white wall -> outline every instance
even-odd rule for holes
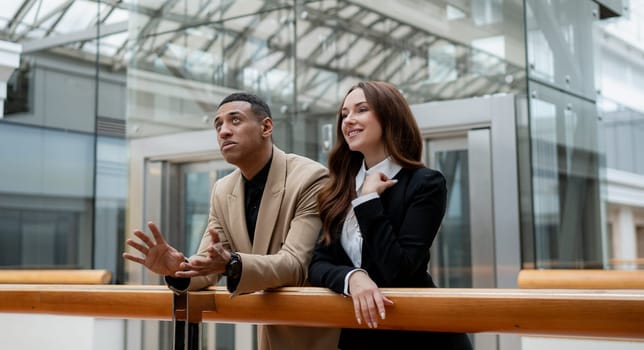
[[[521,350],[600,350],[644,350],[644,341],[623,341],[599,339],[584,339],[562,338],[528,337],[521,337],[522,346]]]
[[[112,319],[99,319],[87,317],[79,317],[46,315],[16,314],[0,313],[0,334],[1,348],[6,349],[37,350],[120,350],[124,349],[124,320]]]

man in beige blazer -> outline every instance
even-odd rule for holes
[[[273,122],[268,105],[254,94],[234,93],[225,98],[219,105],[214,123],[221,152],[225,160],[238,168],[215,183],[212,191],[208,226],[197,253],[188,259],[164,240],[163,236],[154,223],[148,223],[152,238],[139,229],[133,232],[142,242],[128,239],[126,244],[142,253],[144,257],[123,253],[124,258],[144,265],[152,271],[164,276],[169,287],[177,292],[202,289],[214,284],[223,276],[227,277],[227,287],[233,296],[281,286],[298,286],[306,283],[308,267],[321,225],[317,207],[317,193],[327,175],[326,167],[307,158],[283,152],[272,143]],[[259,327],[258,334],[259,350],[337,349],[339,330],[333,329],[270,325]]]

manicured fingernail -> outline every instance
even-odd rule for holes
[[[357,318],[357,321],[360,326],[361,324],[361,318]]]
[[[385,318],[385,312],[381,312],[380,315],[382,320],[386,319]]]

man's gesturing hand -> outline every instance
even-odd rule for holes
[[[153,222],[148,222],[148,227],[152,233],[153,239],[142,231],[138,229],[134,231],[134,235],[138,237],[143,243],[140,243],[131,239],[126,240],[126,244],[142,253],[143,257],[136,256],[128,253],[123,253],[123,257],[128,260],[144,265],[151,271],[161,275],[175,276],[175,273],[180,270],[182,264],[185,260],[184,254],[178,251],[173,247],[167,244],[161,233],[157,227]]]
[[[205,255],[192,256],[189,261],[181,264],[181,271],[176,273],[176,277],[186,277],[205,276],[216,273],[223,273],[231,256],[229,251],[225,249],[220,241],[218,234],[210,227],[208,231],[212,240],[207,248]]]

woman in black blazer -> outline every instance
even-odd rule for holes
[[[383,82],[360,82],[351,88],[345,97],[338,113],[335,144],[329,156],[330,179],[319,193],[318,200],[322,224],[322,234],[309,267],[309,279],[315,285],[327,287],[352,298],[357,323],[364,328],[343,329],[339,341],[339,349],[472,349],[467,334],[411,331],[377,330],[378,320],[386,317],[386,306],[394,303],[380,292],[379,287],[436,287],[426,269],[429,261],[429,250],[445,213],[447,191],[444,178],[440,172],[424,167],[421,161],[422,138],[414,117],[405,99],[394,85]]]

